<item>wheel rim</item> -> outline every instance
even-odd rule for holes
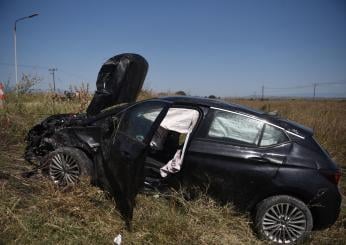
[[[71,155],[64,153],[56,153],[51,159],[50,165],[49,168],[49,174],[54,183],[61,185],[71,184],[75,184],[79,179],[80,173],[80,169],[78,163]]]
[[[280,203],[273,206],[267,210],[263,217],[262,222],[262,228],[265,235],[268,239],[277,243],[282,243],[282,244],[294,242],[302,236],[306,230],[307,224],[306,217],[302,210],[295,206],[289,203]]]

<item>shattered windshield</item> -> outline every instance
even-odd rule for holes
[[[132,138],[134,138],[141,142],[143,142],[146,136],[149,132],[151,128],[152,124],[153,124],[157,117],[163,109],[163,106],[160,104],[155,104],[147,103],[144,107],[143,105],[132,108],[130,113],[125,113],[124,117],[121,120],[121,125],[119,131],[123,133]]]

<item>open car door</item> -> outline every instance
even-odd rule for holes
[[[114,124],[114,130],[112,134],[102,147],[103,156],[102,165],[103,174],[98,177],[103,179],[97,182],[103,183],[101,187],[105,188],[114,198],[118,208],[128,227],[130,227],[130,221],[132,220],[135,198],[144,181],[144,163],[150,141],[166,114],[170,103],[165,101],[157,100],[148,101],[136,104],[126,110]],[[96,169],[98,172],[100,169]]]

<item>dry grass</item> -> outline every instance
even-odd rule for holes
[[[104,244],[110,244],[112,240],[118,233],[122,234],[125,244],[137,244],[141,243],[150,244],[236,244],[260,243],[252,233],[247,219],[242,215],[235,213],[231,207],[225,206],[221,207],[211,199],[203,195],[195,200],[189,202],[185,201],[180,193],[176,193],[170,196],[160,197],[138,195],[137,202],[133,223],[134,230],[130,233],[125,230],[122,221],[111,200],[107,199],[102,191],[87,184],[89,180],[83,180],[81,184],[75,187],[60,189],[47,179],[40,175],[27,179],[21,177],[20,173],[30,168],[20,159],[14,159],[14,155],[22,151],[23,147],[13,147],[0,156],[1,169],[0,184],[0,211],[2,215],[0,221],[0,243],[29,244],[34,243],[55,244],[66,243],[73,244],[77,243]]]
[[[133,225],[134,230],[130,233],[125,230],[119,215],[114,206],[112,200],[107,199],[102,191],[88,185],[85,179],[79,186],[62,189],[57,188],[47,179],[40,175],[27,179],[21,177],[21,173],[31,168],[22,158],[24,146],[23,139],[28,129],[39,120],[50,114],[78,111],[81,104],[77,101],[72,102],[64,101],[54,102],[49,95],[40,95],[32,96],[24,95],[19,98],[10,96],[5,109],[0,112],[0,244],[111,244],[114,237],[121,232],[124,244],[261,244],[252,232],[250,220],[245,215],[236,213],[231,206],[220,206],[207,196],[203,195],[192,201],[183,200],[181,193],[176,193],[170,196],[160,197],[141,195],[137,196],[137,206],[135,210]],[[314,128],[318,139],[341,165],[346,166],[346,101],[340,101],[258,101],[238,100],[237,103],[248,105],[252,107],[278,111],[283,116]],[[346,209],[343,203],[342,214],[336,224],[330,229],[315,233],[309,243],[316,244],[343,244],[346,239]],[[149,90],[141,95],[141,99],[153,96]]]

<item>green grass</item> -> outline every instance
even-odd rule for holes
[[[246,215],[235,212],[231,205],[221,206],[210,198],[202,194],[196,199],[192,201],[183,200],[181,193],[175,193],[170,196],[161,197],[138,195],[134,216],[132,232],[127,232],[112,200],[108,199],[101,190],[89,185],[87,179],[83,180],[80,185],[74,187],[60,188],[54,185],[44,176],[39,174],[29,178],[22,178],[20,173],[30,170],[31,166],[23,160],[24,144],[23,140],[27,131],[39,120],[50,114],[69,112],[76,112],[82,109],[79,101],[62,101],[54,102],[49,95],[42,94],[37,96],[9,97],[5,109],[0,111],[0,244],[111,244],[116,235],[122,234],[124,244],[262,244],[252,232],[250,219]],[[277,109],[284,116],[315,128],[317,138],[340,165],[346,166],[346,102],[326,101],[262,101],[236,101],[256,108]],[[343,202],[342,212],[336,224],[327,230],[315,232],[309,242],[313,244],[344,244],[346,240],[346,208]],[[345,176],[343,176],[341,189],[345,190]],[[140,98],[146,98],[153,95],[147,92]]]

